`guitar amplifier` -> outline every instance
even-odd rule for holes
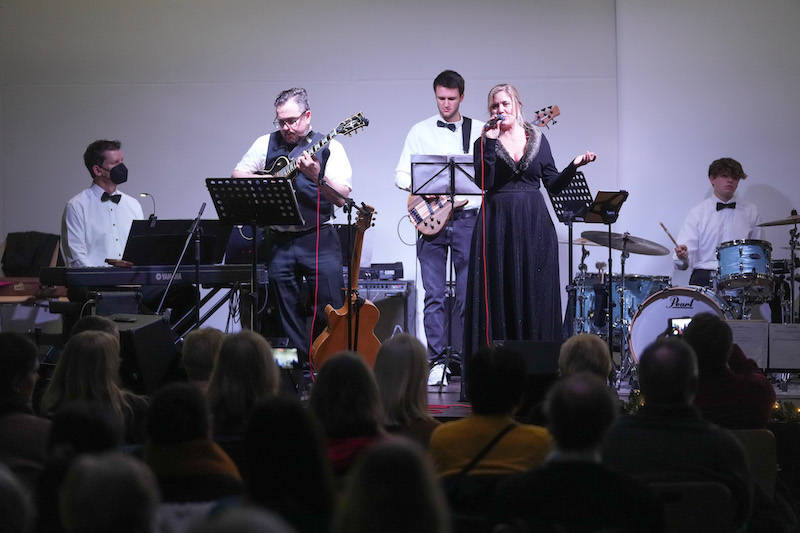
[[[378,308],[380,312],[380,317],[374,332],[381,342],[391,337],[397,332],[405,332],[415,335],[416,331],[416,295],[415,282],[411,280],[366,280],[360,279],[358,283],[360,296],[373,302]]]

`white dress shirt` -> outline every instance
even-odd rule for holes
[[[436,122],[443,119],[437,114],[413,125],[408,133],[396,168],[395,185],[399,188],[410,192],[411,186],[411,155],[464,155],[462,129],[463,119],[453,123],[456,127],[455,131],[451,131],[446,127],[438,127]],[[468,154],[472,154],[473,145],[476,139],[480,137],[484,123],[478,120],[472,119]],[[455,202],[469,200],[464,209],[479,208],[481,203],[481,197],[472,195],[466,196],[456,195]]]
[[[325,167],[325,179],[333,183],[348,186],[352,191],[352,169],[343,146],[338,140],[332,139],[328,145],[330,154]],[[253,173],[266,170],[265,162],[271,134],[267,134],[257,138],[236,166],[236,171]]]
[[[688,261],[680,261],[673,251],[673,261],[678,269],[683,270],[687,268],[713,270],[719,268],[715,250],[721,243],[734,240],[763,238],[763,229],[757,226],[761,221],[754,204],[734,198],[725,203],[736,202],[736,208],[725,208],[719,211],[715,208],[720,200],[713,194],[690,210],[678,235],[677,242],[687,246],[689,256]]]
[[[61,235],[61,248],[67,267],[85,267],[108,266],[105,262],[106,258],[121,259],[125,248],[132,221],[144,218],[140,203],[132,197],[123,193],[118,188],[114,194],[120,194],[121,198],[118,205],[111,201],[101,201],[104,190],[94,183],[90,188],[84,190],[69,200],[63,213]]]

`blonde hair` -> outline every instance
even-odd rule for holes
[[[378,352],[375,364],[374,371],[384,410],[384,423],[388,426],[406,426],[417,420],[429,421],[433,419],[428,412],[427,385],[428,367],[427,350],[418,339],[407,333],[401,333],[384,342]]]
[[[607,380],[611,371],[611,357],[608,345],[602,338],[593,334],[581,333],[566,340],[561,346],[558,361],[560,374],[564,377],[581,372],[587,372],[599,377],[603,380]]]
[[[492,113],[491,109],[493,97],[500,92],[504,92],[508,94],[514,104],[515,110],[515,120],[520,126],[524,126],[525,120],[523,113],[523,104],[517,90],[513,85],[505,83],[494,85],[494,87],[488,92],[488,100],[487,107],[490,117]]]
[[[89,330],[74,335],[66,344],[56,366],[52,379],[43,396],[41,404],[44,413],[51,414],[65,403],[76,400],[95,401],[111,407],[114,413],[124,420],[125,412],[129,408],[119,385],[120,344],[116,337],[103,331]]]
[[[182,362],[189,378],[193,380],[208,380],[211,374],[225,336],[223,332],[215,328],[208,327],[191,331],[184,339],[182,350]]]

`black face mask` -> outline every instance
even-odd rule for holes
[[[124,163],[120,163],[109,170],[109,175],[112,182],[117,185],[121,184],[127,181],[128,170]]]

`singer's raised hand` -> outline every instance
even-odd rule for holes
[[[579,154],[574,158],[573,163],[576,167],[580,167],[585,165],[596,160],[597,156],[594,152],[587,151],[583,154]]]

